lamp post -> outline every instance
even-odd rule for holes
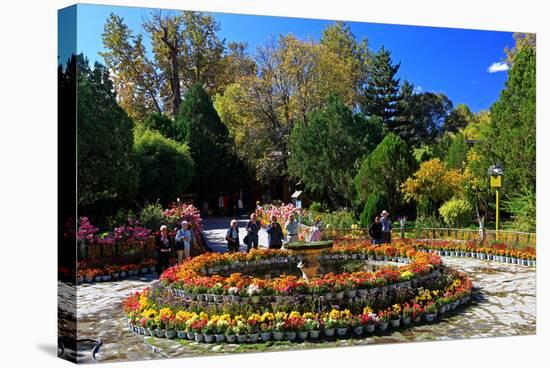
[[[502,185],[502,180],[503,170],[500,165],[493,165],[488,169],[488,173],[490,176],[490,187],[495,188],[496,200],[496,238],[498,241],[499,229],[499,189]]]

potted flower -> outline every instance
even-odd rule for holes
[[[424,315],[424,308],[419,304],[415,303],[412,307],[412,318],[415,323],[419,323]]]
[[[412,317],[413,313],[413,308],[407,303],[406,303],[402,311],[402,322],[404,326],[410,325]]]
[[[397,304],[394,304],[390,310],[389,308],[389,317],[390,325],[394,328],[395,328],[399,327],[401,319],[401,314],[402,310],[401,305]]]
[[[258,341],[260,337],[259,328],[261,317],[259,314],[252,314],[247,318],[248,336],[248,340],[251,342],[256,342]]]
[[[255,283],[253,283],[249,285],[247,289],[247,293],[250,298],[250,302],[254,304],[255,304],[259,303],[261,290],[259,286]]]
[[[219,343],[223,342],[225,339],[225,335],[229,327],[229,320],[225,318],[218,318],[215,324],[214,332],[215,336],[215,340],[218,344]]]
[[[304,326],[305,328],[309,333],[310,338],[315,339],[319,338],[320,332],[320,327],[321,327],[319,322],[320,321],[315,318],[311,317],[310,318],[306,318],[304,321]]]
[[[241,320],[237,320],[236,325],[235,323],[234,329],[237,339],[238,344],[239,343],[245,343],[248,337],[247,331],[248,333],[248,329],[245,323]]]
[[[166,324],[166,330],[165,335],[166,333],[166,338],[171,339],[177,336],[176,328],[176,324],[174,316],[172,316],[168,321]]]
[[[274,318],[272,313],[268,312],[263,314],[262,317],[259,327],[261,340],[265,342],[269,341],[271,338],[274,327]],[[270,317],[266,317],[266,313],[270,315]]]
[[[204,340],[203,328],[204,328],[207,322],[205,319],[201,319],[197,318],[193,320],[191,320],[189,325],[189,329],[192,334],[193,335],[196,342],[203,342]]]
[[[280,321],[276,322],[273,328],[273,339],[277,341],[279,341],[283,339],[284,335],[284,323],[283,321]]]
[[[378,321],[378,326],[380,331],[386,331],[388,327],[389,323],[389,311],[387,310],[382,310],[377,313]]]
[[[427,322],[432,322],[437,314],[437,309],[438,309],[435,303],[433,302],[428,302],[424,308],[424,316]]]
[[[204,340],[206,343],[210,343],[214,342],[215,338],[214,333],[215,335],[216,323],[216,322],[212,320],[209,320],[204,326],[202,330],[202,332],[204,336]]]
[[[216,283],[215,285],[211,287],[209,291],[213,295],[214,301],[214,302],[219,303],[223,301],[223,297],[222,295],[224,291],[223,285],[220,283]]]
[[[226,330],[225,333],[225,340],[229,343],[235,343],[237,338],[236,335],[236,333],[233,326],[231,325],[229,325]]]
[[[362,335],[364,331],[364,327],[368,318],[369,317],[362,314],[353,318],[351,322],[351,326],[355,335],[357,336],[361,336]]]
[[[371,309],[367,307],[367,311],[363,315],[367,317],[366,319],[365,330],[368,333],[373,333],[375,329],[378,322],[379,322],[378,317],[374,312],[373,314],[372,309]]]

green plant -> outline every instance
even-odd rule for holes
[[[145,227],[154,231],[159,230],[160,226],[166,223],[166,220],[162,206],[158,202],[153,204],[149,204],[144,207],[140,213],[140,221],[141,225]]]
[[[387,209],[388,205],[387,198],[385,194],[381,192],[373,192],[368,195],[367,199],[360,217],[360,223],[363,228],[368,228],[370,224],[374,221],[374,217],[380,214],[382,210]]]
[[[446,224],[450,227],[459,227],[468,220],[472,212],[472,208],[470,204],[465,200],[461,198],[452,198],[446,202],[440,207],[439,212],[443,218]]]

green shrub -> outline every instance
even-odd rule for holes
[[[382,210],[389,208],[386,196],[380,192],[375,192],[370,194],[369,194],[362,213],[361,212],[360,221],[361,227],[366,228],[374,221],[374,217],[380,214]]]
[[[470,204],[465,200],[460,198],[452,198],[446,202],[440,207],[439,212],[446,224],[450,227],[461,227],[461,225],[468,221],[472,213],[472,208]]]
[[[140,214],[140,221],[141,225],[151,230],[156,231],[160,229],[160,226],[166,223],[166,217],[164,216],[164,212],[162,206],[158,203],[153,204],[149,204],[145,206],[142,210]]]
[[[352,212],[348,211],[340,210],[342,211],[336,211],[334,212],[321,214],[321,220],[325,227],[329,226],[333,228],[351,228],[352,225],[356,224],[357,220],[355,216]]]
[[[512,226],[515,230],[531,232],[536,230],[536,193],[531,190],[523,190],[517,194],[511,196],[511,198],[503,203],[503,208],[510,213],[513,220]]]
[[[113,216],[107,217],[107,223],[109,227],[109,229],[113,229],[129,222],[129,220],[134,220],[135,216],[132,210],[123,209],[119,209],[115,215]]]
[[[319,202],[313,202],[309,207],[309,211],[315,213],[321,212],[323,211],[323,207],[321,203]]]

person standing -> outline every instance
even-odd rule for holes
[[[287,235],[287,242],[290,243],[298,241],[299,224],[298,223],[295,219],[294,214],[290,214],[288,219],[285,225],[285,227]]]
[[[368,230],[369,234],[372,239],[372,243],[373,245],[377,245],[381,244],[382,234],[382,227],[383,227],[379,216],[376,216],[374,222],[371,223]]]
[[[160,228],[160,234],[157,235],[156,240],[156,248],[158,257],[157,264],[157,270],[159,274],[160,274],[169,267],[169,260],[170,254],[172,250],[172,240],[168,234],[168,229],[166,225],[162,225]]]
[[[389,218],[389,212],[385,210],[383,210],[381,214],[382,232],[382,244],[387,244],[391,243],[391,230],[392,226],[391,222]]]
[[[230,253],[234,253],[239,251],[240,244],[239,241],[238,223],[236,219],[232,219],[230,223],[230,227],[227,231],[226,235],[226,239],[228,243],[228,250]]]
[[[266,227],[266,231],[268,235],[268,247],[271,249],[279,249],[282,247],[283,231],[281,225],[277,221],[277,217],[274,215],[272,215],[270,220],[271,220],[270,224]]]
[[[175,247],[177,252],[178,258],[178,265],[182,264],[183,260],[189,259],[191,246],[192,234],[191,230],[189,228],[189,224],[186,220],[181,223],[181,228],[177,231],[175,239]]]
[[[248,221],[246,226],[247,236],[246,242],[247,248],[247,252],[249,252],[251,248],[258,249],[259,237],[260,223],[256,219],[256,214],[252,213],[250,216],[250,220]]]

